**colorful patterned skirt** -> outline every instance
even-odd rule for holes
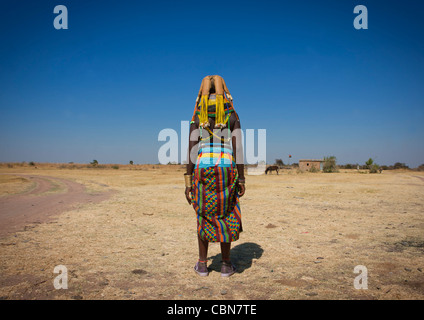
[[[207,147],[200,148],[194,171],[192,186],[192,203],[197,215],[197,230],[200,238],[209,242],[230,242],[238,240],[239,234],[242,230],[241,215],[237,185],[238,174],[233,157],[232,150],[228,147],[224,147],[219,144],[208,144]]]

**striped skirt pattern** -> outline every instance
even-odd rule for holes
[[[238,175],[232,155],[232,151],[225,148],[204,148],[199,151],[198,160],[194,172],[192,186],[192,203],[197,215],[197,230],[200,238],[209,242],[230,242],[238,240],[239,234],[242,230],[241,217],[239,198],[237,191],[237,181]]]

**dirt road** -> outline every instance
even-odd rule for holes
[[[48,176],[28,175],[24,175],[18,174],[17,176],[27,179],[33,183],[35,187],[24,193],[12,195],[0,198],[0,239],[11,233],[25,229],[30,224],[46,222],[50,217],[69,209],[78,204],[99,202],[108,198],[114,191],[96,194],[90,194],[86,192],[84,185],[72,181]]]

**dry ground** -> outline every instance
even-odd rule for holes
[[[197,258],[196,221],[193,210],[186,202],[184,195],[183,168],[179,166],[126,166],[119,169],[62,168],[45,166],[37,168],[17,167],[0,169],[0,195],[4,196],[28,191],[32,184],[12,173],[48,176],[84,184],[89,192],[103,192],[113,189],[117,191],[109,199],[99,203],[82,204],[58,215],[51,221],[27,226],[23,229],[0,239],[0,298],[5,299],[424,299],[424,196],[424,173],[409,171],[386,171],[381,174],[361,174],[354,170],[331,174],[283,172],[278,175],[247,176],[247,191],[241,202],[244,232],[233,245],[232,257],[240,272],[228,279],[220,278],[220,257],[218,244],[211,244],[209,254],[211,273],[207,278],[197,277],[192,269]],[[68,267],[68,290],[57,290],[53,288],[54,268],[59,264]],[[354,289],[353,282],[357,275],[353,271],[356,265],[364,265],[368,271],[368,290]],[[5,178],[2,173],[12,174]]]

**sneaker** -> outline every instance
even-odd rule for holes
[[[229,277],[232,275],[236,272],[236,268],[231,262],[227,262],[223,261],[222,263],[221,272],[221,277]]]
[[[209,273],[207,268],[206,263],[197,262],[194,268],[195,272],[200,276],[208,276]]]

